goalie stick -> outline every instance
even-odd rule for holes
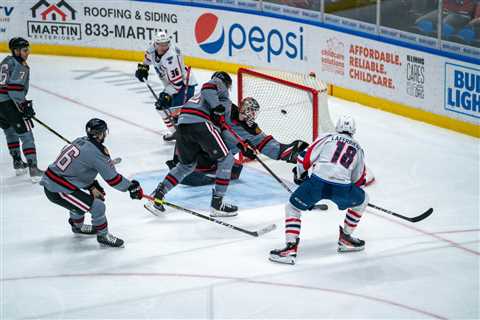
[[[291,194],[292,194],[292,190],[287,186],[285,182],[280,179],[256,154],[255,159],[256,160],[257,160],[271,175],[276,181],[280,183],[281,186]],[[228,124],[224,123],[224,128],[225,128],[243,145],[247,144],[246,143]],[[324,210],[328,210],[328,206],[325,204],[318,204],[313,207],[315,209]],[[250,145],[252,147],[257,151],[255,147]]]
[[[417,216],[413,217],[408,217],[383,208],[368,202],[368,206],[383,212],[394,216],[411,222],[414,223],[421,221],[425,219],[430,216],[433,212],[433,208],[430,208],[421,214]]]
[[[218,220],[214,218],[183,207],[177,205],[166,201],[165,200],[164,204],[175,209],[188,213],[193,215],[210,221],[221,225],[240,232],[247,234],[254,237],[258,237],[277,228],[275,224],[271,224],[261,229],[254,231],[247,230],[228,223],[221,220]],[[144,198],[152,202],[155,200],[154,197],[147,195],[143,195]],[[146,206],[144,206],[146,209],[155,215],[158,214],[153,212]]]

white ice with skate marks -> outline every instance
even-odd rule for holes
[[[303,216],[300,248],[296,266],[278,265],[267,260],[270,249],[283,247],[283,203],[259,208],[241,209],[238,217],[224,220],[232,224],[252,228],[275,222],[280,228],[257,239],[179,211],[158,218],[146,212],[141,201],[131,201],[127,194],[115,191],[101,181],[107,192],[106,205],[110,231],[125,240],[125,249],[100,249],[94,237],[76,237],[70,231],[65,210],[48,202],[40,186],[31,184],[25,176],[16,178],[5,143],[0,143],[1,201],[1,318],[229,318],[475,318],[479,318],[479,168],[478,140],[473,138],[333,98],[329,102],[333,119],[344,113],[353,114],[358,124],[356,137],[366,151],[367,162],[374,172],[377,180],[368,190],[373,203],[412,216],[431,206],[436,212],[425,221],[413,224],[370,210],[363,216],[355,235],[367,242],[365,251],[347,254],[336,253],[338,225],[343,222],[344,214],[334,210],[309,212]],[[129,62],[45,56],[31,56],[32,86],[29,94],[39,118],[70,139],[84,134],[84,124],[92,117],[100,117],[108,122],[111,131],[106,143],[113,157],[123,157],[118,171],[130,177],[138,173],[166,169],[164,162],[171,156],[173,145],[162,144],[161,135],[165,130],[151,102],[150,93],[132,77],[137,63]],[[34,132],[41,170],[55,159],[64,143],[37,124]],[[267,160],[268,165],[283,178],[290,180],[290,166]],[[205,81],[212,72],[195,71],[200,82]],[[261,198],[261,189],[250,190]]]

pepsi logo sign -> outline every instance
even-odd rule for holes
[[[216,54],[226,47],[228,56],[231,57],[241,52],[249,51],[271,63],[276,57],[285,57],[291,60],[305,60],[304,53],[304,48],[303,27],[299,26],[297,32],[282,32],[279,28],[267,30],[257,25],[246,26],[242,23],[227,21],[229,22],[224,24],[217,15],[209,12],[201,15],[197,20],[195,24],[195,39],[201,50],[208,54]]]

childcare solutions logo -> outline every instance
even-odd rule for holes
[[[276,58],[286,58],[290,60],[307,60],[304,56],[304,48],[303,27],[300,26],[296,32],[292,32],[282,33],[278,28],[266,30],[257,25],[246,27],[245,25],[235,22],[222,24],[218,16],[211,13],[203,13],[197,20],[195,24],[195,39],[200,48],[206,53],[211,54],[215,54],[221,51],[226,45],[229,58],[235,55],[242,50],[246,50],[258,55],[270,63]]]
[[[467,115],[476,118],[480,118],[480,70],[468,67],[447,63],[445,64],[445,108],[446,110]]]
[[[51,3],[45,0],[39,0],[31,9],[32,20],[27,21],[28,36],[34,39],[51,40],[66,40],[68,41],[81,40],[81,24],[68,21],[75,21],[77,11],[68,3],[64,0]]]

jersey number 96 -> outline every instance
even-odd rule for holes
[[[80,153],[79,149],[75,146],[73,145],[69,145],[64,149],[55,162],[55,165],[63,172],[66,170],[71,163],[73,159],[77,158],[80,154]]]

